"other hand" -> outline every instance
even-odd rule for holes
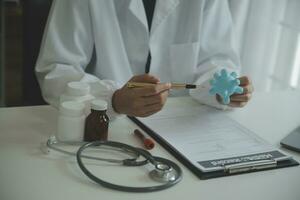
[[[239,78],[240,82],[240,87],[242,87],[244,91],[242,94],[233,94],[230,98],[230,102],[228,105],[228,106],[233,107],[244,107],[250,100],[252,96],[253,88],[252,84],[250,80],[247,76],[244,76]],[[216,97],[219,103],[223,104],[223,102],[222,98],[218,95]]]

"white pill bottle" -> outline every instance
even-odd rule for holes
[[[60,97],[60,104],[67,101],[75,101],[86,104],[85,105],[85,114],[87,115],[90,113],[91,101],[95,99],[95,97],[94,96],[90,94],[90,87],[87,83],[81,82],[69,82],[66,87],[65,91]]]
[[[57,124],[56,138],[60,141],[67,142],[74,142],[83,141],[84,130],[85,124],[86,115],[85,114],[85,104],[75,101],[66,101],[62,103],[61,103],[59,108],[59,112]]]

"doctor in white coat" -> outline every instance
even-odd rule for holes
[[[208,81],[214,73],[222,68],[226,68],[230,71],[239,71],[240,64],[238,55],[234,45],[233,25],[227,1],[217,0],[156,0],[153,18],[150,32],[144,5],[142,0],[54,0],[50,13],[36,67],[36,72],[44,98],[50,104],[57,107],[59,102],[59,96],[63,93],[67,83],[73,81],[81,81],[90,84],[92,95],[105,99],[109,104],[108,113],[111,118],[120,114],[145,117],[157,112],[162,109],[168,95],[181,95],[188,94],[188,90],[172,91],[169,83],[173,82],[180,83],[193,83],[202,85],[203,87],[190,91],[190,95],[202,103],[219,108],[224,108],[219,98],[208,94],[209,86]],[[244,94],[231,96],[230,107],[243,107],[251,97],[252,86],[247,77],[240,77],[241,85],[245,90]],[[151,87],[129,89],[124,85],[129,81],[156,83],[160,82],[166,84],[155,84]],[[145,67],[149,51],[151,55],[151,62],[149,74],[145,74]],[[93,63],[89,65],[93,54]]]

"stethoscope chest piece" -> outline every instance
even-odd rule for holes
[[[174,169],[170,166],[166,164],[159,162],[155,165],[155,169],[150,172],[149,175],[153,180],[160,182],[171,182],[176,180],[177,176],[177,175]]]

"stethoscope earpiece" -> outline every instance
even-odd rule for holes
[[[48,142],[42,142],[40,143],[40,147],[39,149],[43,152],[41,153],[48,154],[50,153],[50,149],[52,149],[53,145],[57,144],[58,142],[55,136],[53,135],[51,136],[50,136],[48,140],[46,141]]]
[[[58,142],[55,136],[53,135],[49,137],[48,143],[51,144],[56,144]]]
[[[48,148],[47,143],[43,142],[40,143],[40,148],[38,149],[40,149],[42,153],[47,154],[51,153],[50,152],[50,149]]]

